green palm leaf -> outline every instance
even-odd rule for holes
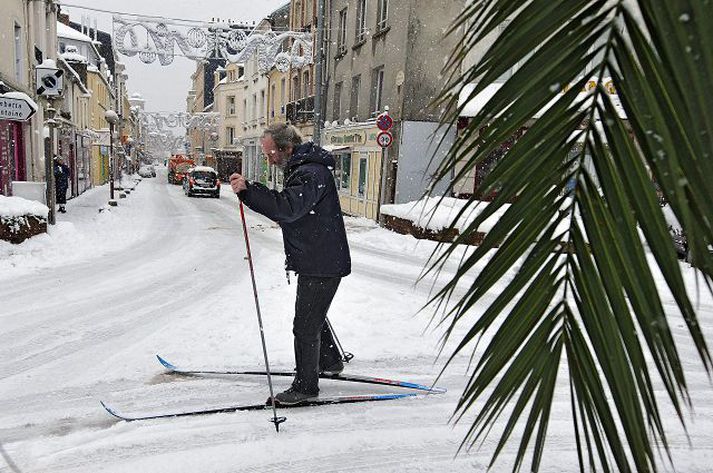
[[[487,342],[474,364],[453,418],[458,421],[478,403],[478,412],[462,444],[467,448],[499,430],[493,464],[515,432],[522,432],[513,469],[519,471],[531,450],[531,470],[536,471],[544,454],[548,423],[559,377],[567,375],[580,469],[612,471],[656,471],[659,447],[668,455],[669,445],[654,385],[660,382],[680,421],[684,425],[684,407],[690,403],[686,379],[655,274],[659,271],[685,323],[705,369],[711,372],[711,358],[690,299],[653,182],[657,182],[688,240],[691,262],[710,289],[713,266],[710,246],[713,242],[713,98],[713,38],[705,23],[713,14],[713,2],[640,0],[551,2],[544,0],[477,0],[469,3],[449,33],[465,38],[447,62],[450,81],[436,102],[446,107],[449,124],[461,115],[468,102],[496,82],[500,87],[462,130],[438,172],[437,179],[462,179],[519,130],[527,130],[480,184],[479,191],[498,194],[453,243],[433,254],[427,271],[437,271],[485,220],[509,203],[507,210],[477,248],[462,259],[458,272],[430,301],[440,309],[444,348],[471,310],[483,306],[481,317],[464,332],[447,361],[464,352],[474,355],[478,340]],[[455,286],[482,266],[464,296],[453,301]],[[622,107],[616,104],[600,78],[611,77]],[[454,219],[452,227],[476,205],[475,198]],[[489,304],[482,299],[497,286],[502,290]],[[488,48],[473,64],[468,62],[473,50]],[[580,92],[591,77],[597,85],[586,93]],[[516,66],[515,74],[501,82],[498,78]],[[502,429],[492,429],[506,415]]]

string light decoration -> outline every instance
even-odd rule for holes
[[[258,69],[262,74],[275,66],[280,72],[286,72],[290,66],[299,67],[312,63],[312,33],[288,31],[280,32],[270,31],[258,31],[243,24],[223,22],[212,22],[207,24],[185,25],[170,24],[145,18],[113,15],[113,25],[115,48],[120,54],[131,57],[136,56],[147,65],[157,60],[162,67],[172,64],[176,56],[183,56],[194,60],[223,59],[232,63],[244,63],[254,55],[257,59]]]
[[[213,112],[197,113],[193,114],[185,112],[168,113],[164,112],[147,112],[143,111],[140,115],[140,120],[143,125],[148,127],[153,130],[162,130],[166,128],[184,127],[188,130],[197,129],[212,129],[218,126],[219,113]]]

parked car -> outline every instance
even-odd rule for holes
[[[216,198],[220,198],[220,189],[221,183],[217,173],[213,168],[205,166],[197,166],[188,170],[183,181],[183,188],[186,195],[190,197],[196,195],[208,195]]]
[[[151,166],[147,165],[143,165],[139,168],[138,173],[140,177],[145,178],[156,177],[156,173],[154,168]]]

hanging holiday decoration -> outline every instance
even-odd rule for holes
[[[136,56],[143,62],[148,64],[157,61],[164,66],[172,63],[177,54],[196,60],[223,59],[232,63],[244,63],[255,54],[259,71],[265,72],[274,67],[283,72],[287,71],[290,65],[297,67],[312,63],[312,35],[308,32],[296,32],[292,31],[280,32],[251,30],[247,25],[221,22],[194,25],[174,25],[145,18],[113,15],[114,40],[116,49],[120,54],[131,57]]]
[[[156,130],[161,130],[165,128],[170,128],[183,127],[188,130],[195,129],[210,129],[215,128],[218,124],[219,114],[215,112],[197,113],[177,112],[173,113],[157,112],[147,112],[143,111],[140,116],[140,120],[142,124]]]

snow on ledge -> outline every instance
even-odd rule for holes
[[[49,211],[47,206],[39,202],[18,197],[9,197],[0,195],[0,217],[17,217],[25,215],[35,215],[46,219],[48,215]]]
[[[380,213],[411,221],[415,226],[434,231],[439,231],[449,226],[461,210],[468,206],[467,210],[461,216],[455,226],[460,232],[464,231],[469,225],[486,207],[489,202],[481,201],[475,201],[471,203],[467,200],[448,197],[427,197],[417,201],[410,202],[403,204],[392,204],[382,205]],[[478,228],[478,232],[488,232],[508,209],[511,204],[504,204],[498,211],[483,222]]]

